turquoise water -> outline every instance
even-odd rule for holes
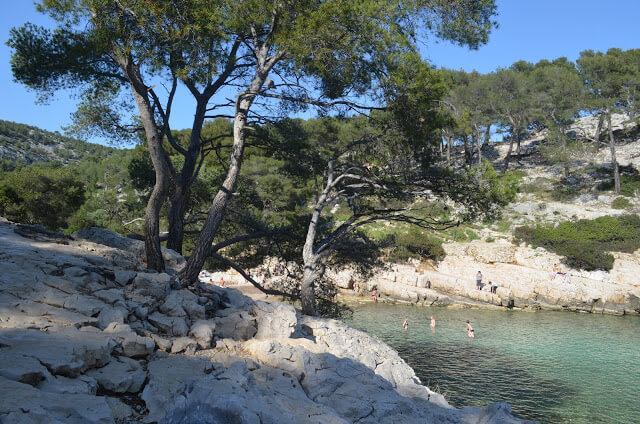
[[[348,321],[350,325],[376,335],[397,350],[402,358],[411,366],[424,384],[441,393],[455,406],[484,406],[493,402],[509,402],[516,416],[545,423],[640,423],[640,317],[599,315],[552,312],[491,311],[487,310],[428,308],[394,305],[370,304],[355,307],[353,318]],[[470,320],[476,334],[476,339],[469,339],[465,331],[466,320]],[[429,315],[434,315],[437,323],[434,331],[429,328]],[[409,320],[409,328],[405,332],[401,325],[406,316]]]

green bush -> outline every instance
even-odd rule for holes
[[[438,262],[442,260],[446,255],[440,240],[428,237],[419,233],[411,232],[409,233],[397,234],[393,236],[392,247],[387,258],[393,262],[404,262],[411,258],[428,259]]]
[[[621,174],[620,179],[620,183],[621,187],[620,194],[627,197],[633,197],[640,193],[640,175],[634,174]],[[612,191],[614,188],[614,179],[609,179],[597,185],[597,189],[600,191]]]
[[[556,227],[545,225],[539,225],[535,227],[517,227],[514,234],[517,240],[526,242],[536,247],[543,247],[565,257],[565,262],[572,267],[587,270],[594,270],[598,269],[609,270],[613,267],[614,258],[609,252],[617,251],[631,253],[640,247],[640,217],[636,215],[627,215],[618,217],[605,216],[592,220],[581,220],[562,223]]]
[[[625,209],[629,208],[633,205],[632,204],[627,198],[623,197],[617,197],[612,203],[612,208],[617,209]]]
[[[7,174],[0,183],[0,214],[13,221],[30,224],[40,224],[54,230],[66,227],[68,218],[85,202],[85,190],[84,183],[69,169],[32,165]]]

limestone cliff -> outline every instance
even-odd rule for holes
[[[468,305],[563,310],[616,314],[640,314],[640,250],[632,254],[616,253],[614,267],[610,272],[599,271],[589,272],[563,268],[560,275],[554,272],[554,264],[560,263],[561,258],[540,248],[534,249],[505,242],[492,242],[475,241],[468,243],[450,243],[444,245],[448,256],[439,264],[422,263],[390,265],[388,270],[379,272],[362,284],[369,290],[375,286],[381,294],[393,299],[426,305]],[[477,291],[475,277],[478,270],[483,273],[483,289]],[[352,288],[354,283],[342,278],[336,278],[342,288]],[[488,284],[489,280],[499,284],[495,294],[491,293]]]

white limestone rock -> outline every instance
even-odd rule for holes
[[[171,353],[173,354],[185,352],[189,354],[193,354],[198,345],[197,341],[191,338],[187,337],[179,337],[172,341]]]
[[[117,284],[121,286],[125,286],[132,282],[137,275],[135,271],[128,270],[124,269],[114,269],[114,280]]]
[[[211,346],[211,342],[215,328],[215,321],[209,320],[199,320],[192,324],[192,325],[188,334],[193,337],[197,342],[199,346],[203,349],[207,349]]]
[[[230,338],[236,340],[247,340],[253,337],[256,333],[255,322],[248,312],[242,311],[228,310],[228,315],[223,317],[217,317],[214,319],[215,323],[214,335],[219,338]]]
[[[213,365],[209,360],[205,358],[188,357],[180,356],[171,356],[167,358],[150,361],[147,367],[149,380],[142,393],[141,398],[145,402],[149,412],[148,416],[145,418],[145,422],[151,422],[158,421],[164,417],[176,398],[176,394],[183,390],[185,383],[193,379],[200,378],[204,376],[213,369]]]
[[[128,312],[126,309],[119,307],[105,306],[100,312],[98,316],[98,327],[101,329],[106,329],[111,323],[123,324],[127,318]]]
[[[183,289],[184,290],[171,291],[164,302],[160,307],[160,312],[161,312],[169,316],[184,317],[188,315],[191,320],[205,319],[205,307],[198,302],[198,297],[189,290]]]
[[[41,391],[45,392],[65,394],[78,394],[95,395],[98,388],[98,384],[96,380],[86,375],[81,375],[76,378],[71,378],[60,376],[49,376],[37,386]]]
[[[149,337],[140,336],[131,330],[130,326],[126,324],[120,324],[112,322],[104,331],[119,344],[123,355],[132,358],[138,358],[147,356],[154,352],[155,342]]]
[[[94,296],[109,305],[113,305],[117,303],[122,303],[124,306],[125,299],[121,289],[112,288],[110,289],[106,289],[97,291],[93,293],[93,297]]]
[[[0,391],[2,398],[0,405],[0,416],[3,422],[20,424],[25,423],[52,424],[113,424],[114,422],[111,411],[104,398],[90,395],[53,393],[41,391],[28,385],[16,382],[0,377]]]
[[[260,301],[256,301],[252,312],[256,315],[257,331],[254,338],[261,339],[270,339],[289,338],[295,331],[297,323],[296,311],[292,306],[279,303],[274,304]]]
[[[120,393],[124,393],[128,392],[135,393],[139,392],[146,378],[146,374],[138,362],[132,359],[125,357],[117,357],[104,367],[97,369],[90,370],[86,375],[95,379],[102,388],[111,392]]]
[[[194,380],[183,388],[176,397],[167,414],[159,423],[166,424],[177,422],[242,423],[252,424],[269,423],[287,424],[310,423],[345,424],[350,422],[339,417],[331,408],[312,402],[306,395],[296,379],[277,370],[264,367],[252,373],[242,362],[236,362],[225,369],[217,370],[207,377]]]
[[[157,312],[155,312],[148,316],[148,321],[164,333],[176,337],[182,337],[187,335],[189,330],[187,323],[183,317],[171,317]]]
[[[13,381],[36,386],[51,375],[48,371],[36,358],[22,354],[11,349],[2,348],[0,351],[0,376]]]
[[[13,354],[34,358],[42,364],[53,374],[74,377],[89,369],[106,365],[111,359],[111,352],[116,344],[111,339],[94,333],[76,330],[72,327],[58,328],[53,333],[45,333],[33,330],[16,330],[0,329],[0,345],[4,345]]]
[[[135,413],[133,409],[128,405],[123,402],[119,399],[110,397],[105,397],[106,402],[111,409],[112,415],[115,420],[124,420],[134,415]]]

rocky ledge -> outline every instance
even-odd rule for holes
[[[142,242],[126,239],[107,231],[94,229],[65,237],[1,220],[0,231],[0,422],[5,423],[412,423],[510,423],[521,422],[511,416],[509,405],[497,403],[482,409],[475,408],[453,409],[442,396],[422,385],[411,368],[392,349],[376,338],[333,320],[303,316],[289,305],[253,301],[234,289],[206,285],[199,290],[172,290],[172,277],[185,261],[172,251],[163,252],[171,270],[167,273],[152,273],[141,264]]]
[[[365,281],[359,284],[362,290],[372,290],[375,286],[379,293],[390,301],[399,301],[428,306],[460,306],[556,310],[623,315],[640,315],[640,250],[632,254],[614,253],[615,261],[613,269],[609,272],[599,271],[589,272],[563,267],[560,274],[554,273],[554,264],[559,264],[563,258],[540,248],[536,249],[525,246],[517,246],[505,241],[491,243],[475,241],[470,243],[450,243],[444,245],[448,256],[438,264],[428,263],[394,264]],[[344,289],[352,289],[355,282],[347,270],[330,276]],[[483,272],[483,290],[477,290],[475,278],[477,271]],[[490,293],[488,281],[495,281],[499,285],[495,293]]]

